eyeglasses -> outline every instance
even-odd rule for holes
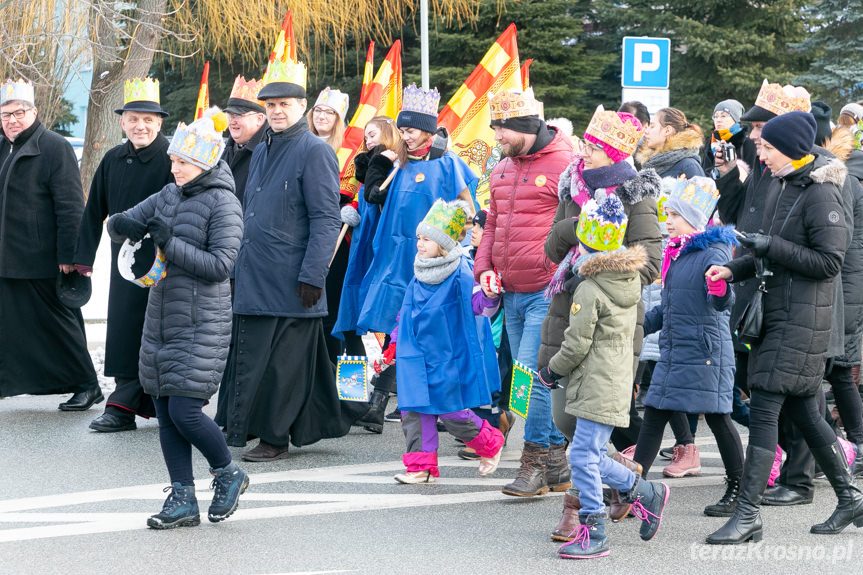
[[[712,117],[713,120],[729,119],[733,119],[732,118],[728,113],[724,112],[716,112]]]
[[[313,107],[313,113],[328,116],[336,116],[337,112],[329,108],[321,107]]]
[[[260,113],[258,112],[251,111],[245,113],[239,114],[228,112],[226,114],[229,120],[237,118],[240,118]]]
[[[19,120],[24,118],[25,114],[32,108],[21,108],[12,112],[0,113],[0,120],[6,122],[12,117]]]

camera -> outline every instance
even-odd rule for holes
[[[717,152],[722,154],[721,155],[726,164],[732,163],[736,161],[736,150],[734,145],[730,143],[724,142],[718,143],[714,152],[715,156]]]

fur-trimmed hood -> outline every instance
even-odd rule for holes
[[[820,166],[818,161],[810,174],[812,181],[816,183],[832,183],[841,189],[843,187],[848,171],[844,163],[840,160],[836,158],[831,158]]]
[[[739,244],[732,226],[711,226],[701,233],[693,235],[681,251],[681,255],[688,253],[707,249],[710,245],[718,243],[734,246]]]
[[[623,307],[630,307],[637,304],[641,299],[641,284],[639,270],[647,264],[647,254],[643,247],[638,244],[632,247],[599,254],[582,263],[577,271],[579,275],[586,278],[591,278],[616,305]]]
[[[616,188],[614,193],[620,198],[623,204],[628,205],[636,204],[645,198],[651,198],[658,199],[661,194],[661,179],[656,171],[652,169],[645,169],[638,173],[635,177],[625,181]],[[573,202],[572,195],[573,189],[572,172],[570,164],[560,176],[558,184],[558,197],[561,202]]]
[[[645,144],[636,151],[635,158],[639,165],[643,165],[649,159],[659,153],[681,150],[689,150],[693,152],[693,156],[700,156],[700,151],[704,144],[703,136],[694,130],[687,129],[676,133],[667,138],[665,142],[659,147],[649,147]]]

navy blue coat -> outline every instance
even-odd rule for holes
[[[666,274],[660,305],[646,313],[644,328],[646,335],[660,329],[659,344],[661,357],[655,368],[644,404],[659,409],[692,413],[731,413],[735,361],[729,323],[729,316],[734,297],[730,285],[723,297],[708,295],[704,273],[712,265],[724,265],[731,259],[733,246],[736,241],[731,227],[710,227],[704,233],[694,236],[676,260],[672,261]]]

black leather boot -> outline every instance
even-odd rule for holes
[[[855,477],[863,477],[863,442],[856,444],[857,450],[857,455],[855,459],[855,466],[852,475]]]
[[[812,526],[810,532],[816,534],[838,534],[852,522],[858,527],[863,527],[863,492],[856,486],[841,446],[837,441],[829,446],[810,450],[828,479],[838,499],[838,505],[830,517],[826,522]]]
[[[383,430],[384,417],[389,397],[389,394],[375,387],[369,400],[369,410],[356,424],[362,426],[367,430],[374,433],[381,434]]]
[[[740,544],[751,540],[757,542],[763,538],[762,523],[759,508],[763,492],[767,482],[775,456],[775,450],[771,451],[756,446],[748,445],[737,504],[732,516],[721,528],[708,536],[706,540],[707,544],[727,545]]]
[[[716,504],[705,507],[704,514],[713,517],[731,517],[736,507],[740,491],[740,478],[725,477],[726,486],[726,490],[724,495]]]

